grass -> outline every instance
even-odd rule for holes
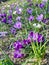
[[[27,1],[25,0],[9,0],[5,2],[1,2],[0,6],[0,10],[3,6],[4,7],[8,5],[11,5],[12,3],[23,4],[23,2]],[[21,1],[22,1],[22,2],[21,3]]]
[[[5,2],[0,3],[2,4],[6,4],[5,3],[11,4],[20,0],[9,0]]]
[[[9,5],[13,3],[17,3],[21,1],[19,0],[9,0],[5,2],[1,2],[0,7],[1,9],[2,7],[3,6],[8,5],[9,3]]]

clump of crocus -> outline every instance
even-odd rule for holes
[[[14,48],[14,58],[21,58],[25,55],[22,53],[21,52],[21,48],[22,50],[23,46],[22,42],[18,40],[19,41],[14,42],[13,46]]]
[[[42,34],[36,33],[31,31],[28,36],[28,38],[29,38],[35,42],[44,42],[44,36]]]
[[[14,42],[13,46],[15,51],[14,52],[14,58],[21,58],[26,54],[24,53],[25,54],[21,53],[21,50],[25,48],[25,47],[29,45],[29,48],[32,44],[33,43],[34,45],[35,42],[40,43],[44,42],[44,36],[42,34],[36,33],[31,31],[28,36],[27,39],[24,39],[20,41],[21,40],[19,40],[15,42]],[[17,52],[18,52],[18,53],[17,54]],[[19,57],[19,55],[20,55],[20,56]]]

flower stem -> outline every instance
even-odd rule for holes
[[[41,65],[40,61],[38,64]]]

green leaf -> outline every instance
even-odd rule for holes
[[[2,65],[14,65],[13,62],[7,59],[3,61],[2,60]],[[1,65],[1,64],[0,63],[0,65]]]
[[[0,61],[0,65],[2,65],[2,61]]]

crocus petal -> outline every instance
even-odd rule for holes
[[[41,15],[37,15],[39,16],[36,18],[39,22],[43,20],[43,14],[39,14]]]
[[[14,28],[21,29],[22,27],[22,23],[18,21],[18,23],[17,21],[14,25]]]

